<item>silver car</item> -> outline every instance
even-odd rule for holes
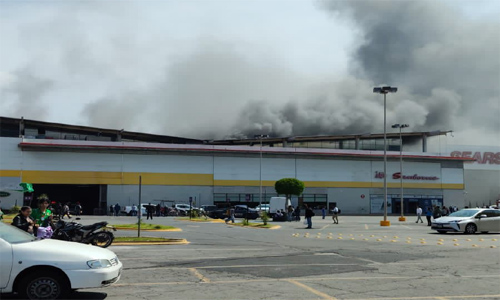
[[[431,229],[436,230],[440,233],[453,232],[462,232],[468,234],[473,234],[477,232],[485,233],[490,232],[500,232],[500,210],[496,209],[481,209],[478,208],[474,209],[464,209],[453,213],[447,216],[436,219],[432,222]]]

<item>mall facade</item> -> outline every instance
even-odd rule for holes
[[[247,204],[252,207],[277,195],[274,189],[274,183],[281,178],[296,178],[303,181],[306,187],[302,195],[292,199],[293,206],[304,203],[317,207],[338,205],[345,214],[379,214],[383,212],[384,179],[383,150],[369,150],[284,147],[274,147],[255,145],[217,145],[195,140],[176,138],[167,142],[146,141],[142,137],[125,138],[127,133],[120,130],[120,138],[106,138],[106,131],[94,136],[101,138],[70,139],[53,137],[50,130],[45,129],[42,136],[24,134],[20,137],[8,136],[5,126],[0,141],[0,183],[2,187],[1,206],[5,208],[28,203],[43,193],[47,193],[51,201],[81,203],[85,214],[104,214],[109,206],[118,203],[122,206],[138,204],[140,181],[142,202],[167,205],[192,201],[195,206],[214,204],[222,206],[230,204]],[[417,152],[402,152],[403,166],[402,173],[404,212],[413,214],[417,206],[443,205],[465,207],[464,162],[470,162],[472,158]],[[396,214],[400,212],[401,195],[400,151],[387,151],[388,212]],[[21,182],[32,183],[36,191],[32,194],[24,194],[13,190]],[[99,129],[78,127],[88,131]]]

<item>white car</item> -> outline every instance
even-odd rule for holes
[[[96,288],[110,285],[118,281],[121,275],[122,265],[115,253],[109,250],[94,246],[71,242],[50,239],[38,240],[31,235],[13,226],[0,222],[0,293],[18,293],[22,299],[56,299],[65,298],[71,290],[87,288]]]
[[[431,223],[431,229],[437,230],[439,233],[454,232],[461,232],[469,234],[473,234],[477,232],[485,233],[490,232],[500,232],[500,210],[496,209],[464,209],[453,213],[447,216],[436,219]]]

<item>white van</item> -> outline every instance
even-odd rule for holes
[[[281,210],[284,212],[286,212],[289,205],[291,205],[291,201],[286,199],[286,197],[271,197],[269,203],[269,212],[272,217],[276,212],[277,210]]]

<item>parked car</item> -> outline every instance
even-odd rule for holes
[[[202,205],[200,208],[200,210],[208,214],[208,213],[217,209],[217,206],[215,205]]]
[[[236,206],[235,209],[235,213],[234,211],[235,218],[246,218],[247,212],[248,214],[248,219],[257,219],[259,216],[259,211],[256,210],[251,208],[246,209],[248,208],[241,206]]]
[[[210,218],[219,219],[223,219],[227,218],[227,214],[228,208],[220,208],[213,210],[208,213],[208,215]]]
[[[435,230],[440,233],[453,232],[461,232],[469,234],[473,234],[477,232],[485,233],[490,232],[500,232],[500,210],[496,209],[464,209],[450,214],[450,215],[436,219],[431,223],[431,229]]]
[[[115,253],[109,250],[94,246],[57,240],[48,239],[38,240],[33,236],[13,226],[0,222],[0,281],[0,293],[18,293],[21,299],[57,299],[66,298],[69,292],[76,289],[101,287],[110,285],[120,280],[122,265]]]

